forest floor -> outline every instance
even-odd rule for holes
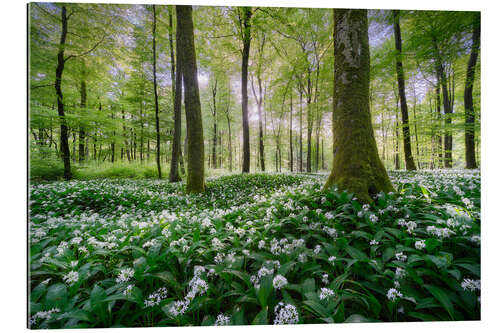
[[[208,178],[206,192],[199,195],[185,195],[182,184],[171,184],[163,180],[113,180],[107,179],[33,184],[30,188],[29,246],[30,326],[34,328],[193,325],[319,323],[375,321],[456,320],[480,319],[480,172],[452,171],[389,172],[397,193],[381,194],[372,205],[362,205],[351,195],[333,189],[327,192],[320,191],[327,175],[267,174],[236,175]]]

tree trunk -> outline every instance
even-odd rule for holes
[[[250,50],[251,34],[251,28],[250,21],[252,14],[251,8],[247,7],[243,7],[243,19],[242,23],[243,29],[242,33],[243,37],[242,67],[242,85],[241,89],[242,93],[242,116],[243,138],[243,159],[242,172],[247,174],[250,170],[250,147],[249,134],[248,111],[248,93],[247,89],[248,81],[248,62]]]
[[[176,6],[177,22],[177,31],[179,31],[179,39],[176,43],[181,43],[181,54],[178,55],[182,58],[182,70],[184,90],[184,100],[186,117],[188,148],[187,153],[187,178],[186,191],[189,193],[198,193],[204,191],[204,169],[205,165],[203,128],[198,84],[196,56],[193,31],[192,10],[192,6]]]
[[[217,161],[217,107],[216,103],[217,89],[217,78],[215,78],[215,82],[213,87],[212,88],[212,97],[213,107],[212,111],[213,121],[213,128],[212,149],[212,157],[211,159],[213,168],[216,169],[218,168]]]
[[[477,164],[475,155],[475,128],[474,130],[475,122],[475,117],[473,105],[473,87],[475,72],[475,68],[478,57],[480,45],[480,15],[478,13],[473,31],[471,51],[467,67],[467,71],[465,83],[464,96],[465,120],[465,144],[466,166],[467,169],[473,169],[477,168]]]
[[[302,134],[303,127],[303,123],[302,125],[303,120],[303,116],[302,95],[302,89],[299,89],[299,103],[300,107],[299,124],[299,172],[303,172],[303,132]]]
[[[448,85],[446,76],[440,53],[438,48],[436,39],[434,37],[433,42],[435,55],[436,67],[436,72],[441,84],[441,88],[443,96],[443,103],[445,118],[444,148],[444,168],[452,168],[452,135],[450,127],[451,123],[452,106],[448,90]]]
[[[181,57],[179,57],[180,52],[179,37],[180,32],[177,29],[176,36],[176,51],[177,63],[175,60],[173,48],[173,33],[172,10],[169,5],[169,29],[170,27],[169,36],[170,49],[171,63],[171,80],[173,87],[174,122],[172,149],[172,156],[170,166],[169,182],[177,182],[181,180],[179,173],[179,162],[183,160],[180,155],[181,149],[181,136],[182,126],[181,122],[182,86],[182,68]]]
[[[162,178],[160,157],[160,135],[159,116],[159,112],[158,95],[157,88],[156,65],[156,6],[152,4],[153,8],[153,26],[152,30],[153,38],[153,79],[154,91],[155,113],[156,139],[156,159],[158,174],[158,178],[160,179]]]
[[[68,139],[68,128],[64,110],[63,95],[61,87],[62,80],[62,76],[64,69],[65,62],[64,55],[67,32],[67,23],[66,6],[62,7],[61,15],[62,29],[58,48],[56,73],[55,84],[54,83],[57,97],[57,106],[60,125],[60,151],[64,166],[64,177],[66,180],[70,180],[72,176],[71,172],[70,155]]]
[[[293,172],[293,134],[292,130],[293,122],[292,115],[293,117],[293,95],[291,91],[290,96],[290,106],[289,125],[289,168],[290,172]]]
[[[78,160],[81,165],[84,162],[85,158],[85,146],[84,148],[85,132],[84,125],[80,123],[79,132],[79,155]],[[81,109],[80,111],[82,114],[87,105],[87,96],[86,83],[84,79],[81,80],[80,89],[80,98],[81,96],[80,107]]]
[[[416,170],[416,169],[411,150],[411,141],[408,114],[408,110],[406,98],[404,76],[404,72],[402,62],[402,46],[399,20],[400,10],[393,10],[394,29],[396,52],[396,69],[401,110],[402,120],[402,126],[404,147],[405,162],[407,170]]]
[[[231,128],[231,124],[229,116],[227,116],[228,132],[228,144],[229,162],[229,171],[232,172],[233,167],[232,162],[233,158],[232,157],[232,139]]]
[[[370,115],[369,102],[370,57],[369,52],[367,10],[334,9],[334,53],[335,57],[334,102],[333,121],[334,145],[334,154],[332,171],[324,187],[325,190],[336,184],[340,190],[346,190],[354,193],[361,202],[371,202],[379,192],[390,192],[394,190],[384,167],[379,158]]]

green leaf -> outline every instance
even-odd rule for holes
[[[266,307],[268,304],[268,299],[273,287],[272,286],[272,282],[273,276],[271,275],[267,275],[269,276],[264,276],[261,281],[257,296],[260,303],[262,307]]]
[[[352,258],[360,260],[369,260],[369,257],[362,251],[354,247],[350,246],[346,246],[345,250]]]
[[[453,306],[451,301],[447,294],[446,295],[446,291],[438,287],[431,285],[427,285],[427,284],[423,286],[435,297],[437,301],[443,306],[450,316],[453,321],[454,319],[453,311]]]
[[[369,318],[363,316],[359,314],[352,314],[343,322],[348,323],[363,323],[372,322],[376,322],[376,320]]]
[[[330,314],[322,304],[316,301],[309,299],[302,302],[305,306],[305,310],[306,309],[314,314],[319,317],[330,317]]]
[[[267,315],[268,309],[266,305],[256,316],[252,322],[252,325],[266,325],[268,324]]]
[[[394,257],[395,253],[395,249],[393,248],[386,248],[383,254],[382,258],[384,262],[386,262],[390,260],[390,259]]]
[[[432,315],[425,313],[414,312],[410,312],[409,311],[408,316],[424,321],[436,321],[439,319]]]
[[[47,293],[45,297],[47,307],[56,307],[63,308],[64,306],[67,302],[68,293],[67,289],[65,285],[61,283],[59,283],[50,286],[47,291]]]

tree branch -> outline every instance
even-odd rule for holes
[[[73,58],[80,57],[88,54],[95,50],[104,40],[106,36],[107,35],[103,35],[103,36],[100,41],[99,41],[91,48],[85,52],[84,52],[80,54],[74,55],[70,55],[65,58],[64,61],[65,62],[70,59]]]

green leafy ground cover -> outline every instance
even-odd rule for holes
[[[185,196],[182,184],[173,185],[159,180],[98,180],[44,183],[30,186],[29,324],[33,328],[104,327],[189,325],[331,323],[376,321],[480,320],[480,176],[478,172],[449,171],[445,172],[391,172],[390,176],[399,194],[380,194],[373,205],[361,205],[352,195],[336,191],[320,192],[326,176],[269,174],[223,176],[209,179],[206,194]]]

